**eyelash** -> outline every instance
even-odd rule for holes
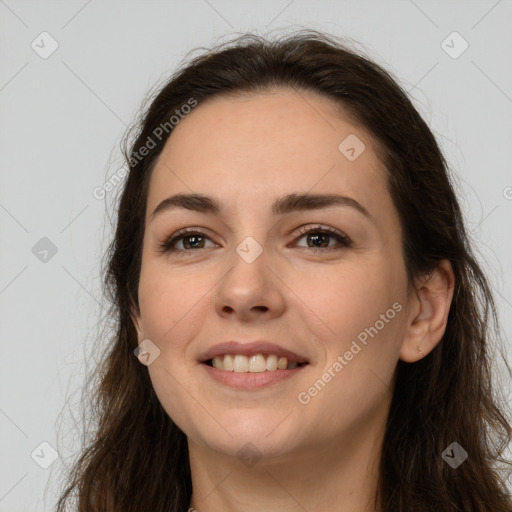
[[[352,246],[352,242],[349,238],[333,228],[317,226],[307,226],[300,229],[295,240],[299,239],[310,233],[320,233],[328,235],[337,239],[339,245],[337,246],[323,248],[305,247],[301,248],[311,251],[316,252],[320,249],[329,250],[339,250],[344,248],[348,248]],[[192,249],[177,249],[173,246],[179,241],[187,237],[187,235],[198,235],[210,239],[205,234],[192,228],[184,228],[175,233],[159,246],[159,251],[164,252],[183,252],[193,253],[206,248]]]

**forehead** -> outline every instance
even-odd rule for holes
[[[175,127],[160,156],[151,177],[148,199],[148,212],[167,195],[178,192],[195,192],[222,197],[224,202],[243,206],[253,199],[276,197],[284,193],[313,191],[319,193],[336,192],[355,195],[363,202],[372,202],[375,195],[381,195],[386,183],[385,170],[377,155],[375,141],[363,128],[353,123],[332,100],[309,92],[296,92],[290,89],[278,89],[264,93],[212,98],[197,106]]]

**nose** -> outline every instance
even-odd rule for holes
[[[252,262],[245,261],[238,253],[234,254],[232,267],[225,273],[219,284],[215,305],[218,315],[228,318],[232,317],[244,322],[256,320],[268,320],[282,315],[285,309],[285,298],[283,294],[283,284],[279,277],[277,269],[273,267],[264,249],[261,254]]]

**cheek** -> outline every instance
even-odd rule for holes
[[[405,307],[403,291],[404,281],[399,271],[395,273],[387,262],[377,265],[346,268],[339,272],[332,272],[304,282],[303,292],[310,298],[306,305],[318,315],[329,329],[327,335],[322,338],[325,349],[325,356],[307,384],[301,391],[303,400],[311,402],[303,409],[314,417],[330,411],[333,433],[342,424],[361,424],[368,415],[377,414],[391,390],[391,385],[401,343],[405,318]],[[315,291],[313,283],[317,286]]]
[[[201,298],[205,298],[205,289],[196,278],[190,279],[178,272],[170,272],[168,268],[157,261],[142,268],[139,286],[139,301],[145,336],[155,341],[163,351],[173,351],[179,347],[180,340],[186,340],[185,332],[192,327],[197,324],[197,310],[201,309]]]
[[[312,319],[309,328],[315,331],[324,348],[325,355],[318,370],[319,374],[329,370],[337,375],[332,388],[352,395],[354,407],[367,391],[368,379],[378,382],[375,374],[386,383],[390,381],[398,359],[404,333],[406,285],[405,270],[399,265],[392,263],[394,259],[375,256],[372,261],[355,258],[353,263],[335,271],[331,269],[303,280],[300,291],[309,300],[305,301],[308,309],[314,313],[307,316]],[[338,361],[338,356],[342,356],[343,362]],[[317,322],[316,317],[320,318],[321,322]]]
[[[355,335],[354,329],[363,329],[379,320],[380,315],[392,307],[395,302],[402,300],[403,294],[402,278],[385,263],[372,265],[365,264],[348,266],[335,271],[331,269],[321,273],[313,273],[305,279],[303,275],[301,281],[296,284],[295,290],[300,290],[297,295],[307,298],[306,305],[332,330],[331,334],[344,337]]]
[[[149,375],[156,394],[165,411],[182,429],[191,428],[195,423],[197,404],[190,396],[200,396],[199,392],[189,392],[185,390],[184,383],[190,382],[190,365],[186,358],[188,341],[196,337],[201,324],[202,309],[208,298],[204,296],[209,287],[203,288],[197,280],[188,278],[178,272],[169,272],[167,268],[154,263],[142,269],[139,287],[139,301],[145,336],[154,342],[160,350],[160,354],[148,368]]]

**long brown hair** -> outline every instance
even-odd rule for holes
[[[104,285],[116,331],[100,364],[95,367],[90,407],[85,411],[96,421],[95,434],[73,466],[57,506],[59,512],[75,497],[75,510],[82,512],[183,512],[188,509],[192,488],[186,436],[165,413],[152,387],[147,370],[134,355],[138,340],[130,314],[137,306],[148,183],[156,161],[173,129],[170,117],[193,99],[198,105],[213,96],[263,92],[276,87],[292,88],[299,93],[310,91],[324,95],[376,138],[379,156],[387,168],[389,190],[400,217],[403,233],[403,253],[410,284],[414,278],[430,273],[443,258],[451,262],[455,275],[455,288],[445,334],[434,350],[415,364],[398,361],[396,382],[387,424],[380,466],[379,494],[383,512],[491,512],[512,512],[512,502],[496,463],[509,464],[503,455],[512,437],[512,429],[505,414],[507,404],[492,379],[493,343],[501,340],[494,300],[488,283],[474,255],[455,192],[454,180],[434,136],[392,74],[340,39],[307,28],[282,38],[267,38],[250,34],[239,35],[186,61],[154,95],[122,146],[128,172],[118,207],[115,235],[108,249]],[[455,470],[442,459],[443,451],[455,441],[468,453],[468,458]],[[500,349],[510,377],[510,369]]]

